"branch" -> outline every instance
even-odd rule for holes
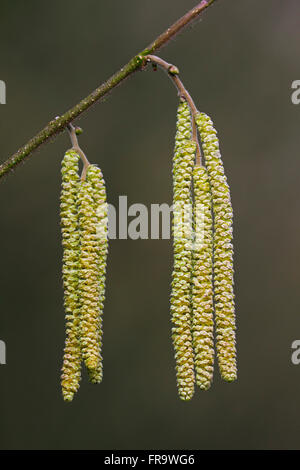
[[[108,93],[125,79],[138,70],[145,66],[145,56],[158,50],[201,15],[204,11],[217,0],[202,0],[199,4],[189,11],[156,39],[145,49],[134,57],[122,68],[89,95],[72,108],[62,115],[57,117],[51,121],[35,136],[31,139],[14,154],[0,165],[0,179],[5,175],[9,173],[19,164],[31,155],[32,152],[45,143],[52,137],[60,133],[81,114]]]

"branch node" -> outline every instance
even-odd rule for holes
[[[83,133],[83,129],[81,127],[77,126],[76,125],[75,130],[76,135],[79,135]]]
[[[179,69],[174,65],[170,65],[170,67],[168,69],[168,73],[171,75],[178,75],[179,73]]]

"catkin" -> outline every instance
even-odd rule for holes
[[[212,194],[212,199],[214,218],[214,299],[215,308],[217,352],[219,367],[221,375],[225,380],[230,382],[236,379],[237,373],[236,358],[235,335],[235,314],[233,284],[233,256],[232,233],[232,225],[233,215],[229,188],[222,163],[218,140],[216,131],[210,118],[205,113],[199,113],[196,117],[196,121],[200,134],[204,156],[209,178]]]
[[[214,350],[213,335],[213,299],[212,276],[212,252],[213,246],[212,223],[211,200],[211,194],[207,171],[203,166],[195,166],[193,173],[194,201],[194,213],[195,235],[193,251],[192,301],[193,316],[192,317],[192,325],[193,343],[195,358],[196,382],[201,389],[206,390],[210,387],[213,376]]]
[[[178,392],[181,400],[188,400],[192,398],[194,391],[194,364],[191,329],[191,278],[192,256],[192,218],[190,213],[191,209],[191,195],[192,173],[196,148],[195,143],[189,140],[191,132],[191,120],[189,108],[186,102],[181,102],[178,109],[177,120],[177,127],[173,167],[173,226],[174,248],[174,265],[172,277],[171,309],[172,331],[172,336],[175,353]]]
[[[65,155],[62,162],[62,179],[61,202],[60,208],[63,252],[63,272],[64,300],[66,324],[66,337],[62,370],[61,383],[63,396],[65,401],[72,401],[74,394],[78,389],[81,376],[80,365],[81,367],[81,355],[79,339],[79,315],[80,309],[78,291],[79,244],[77,201],[77,196],[79,180],[78,175],[78,168],[79,156],[74,150],[68,150]]]
[[[81,304],[80,339],[83,359],[87,368],[94,371],[102,360],[101,356],[98,332],[99,320],[99,295],[100,291],[99,280],[99,264],[100,248],[98,243],[96,230],[97,220],[95,205],[93,197],[93,191],[91,182],[87,180],[82,180],[79,185],[78,202],[80,237],[81,242],[79,264],[80,271],[79,286],[79,292]]]
[[[103,371],[101,354],[102,344],[102,338],[103,334],[102,329],[102,318],[104,306],[105,294],[106,263],[108,250],[108,212],[104,179],[100,169],[94,165],[90,165],[87,172],[87,180],[91,185],[94,208],[96,216],[96,234],[99,251],[97,275],[98,277],[97,281],[99,292],[98,305],[99,309],[97,321],[97,340],[100,350],[97,367],[94,369],[89,369],[89,375],[92,383],[100,383],[103,376]]]
[[[176,132],[175,141],[175,153],[174,157],[176,160],[176,151],[181,147],[183,143],[190,141],[192,136],[192,120],[190,110],[187,101],[180,101],[177,112]]]

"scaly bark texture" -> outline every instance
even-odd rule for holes
[[[217,350],[219,367],[221,375],[226,381],[230,382],[236,379],[237,375],[235,335],[235,313],[233,283],[233,256],[232,231],[233,213],[231,203],[230,193],[221,158],[217,133],[210,118],[205,113],[200,113],[196,116],[196,120],[201,138],[203,151],[211,188],[214,218],[214,297],[215,309]]]
[[[78,170],[79,155],[72,150],[66,152],[62,164],[62,169],[61,212],[61,222],[63,253],[63,272],[64,300],[66,324],[66,337],[62,370],[61,383],[63,396],[65,401],[72,401],[74,394],[78,389],[81,376],[81,353],[79,339],[80,303],[79,305],[78,287],[79,249],[80,251],[79,242],[77,201],[78,185],[79,183]]]
[[[189,108],[185,101],[179,104],[177,119],[177,127],[173,165],[173,226],[174,248],[174,262],[171,299],[172,336],[175,353],[178,391],[181,400],[188,400],[192,398],[194,391],[194,364],[191,327],[191,279],[192,257],[192,228],[191,205],[191,196],[192,174],[196,149],[196,144],[188,139],[191,137],[191,118]]]
[[[214,351],[214,344],[213,331],[214,327],[213,318],[213,288],[212,267],[213,245],[211,193],[207,171],[203,166],[195,166],[193,173],[194,201],[194,227],[195,235],[193,251],[192,299],[192,306],[193,312],[192,325],[193,343],[195,358],[196,382],[199,387],[204,390],[209,390],[213,377]]]

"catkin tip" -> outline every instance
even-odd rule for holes
[[[69,403],[73,401],[74,395],[75,394],[63,394],[63,398],[65,402]]]
[[[235,374],[231,376],[223,375],[223,379],[227,382],[229,383],[233,382],[237,380],[237,375]]]
[[[101,383],[103,379],[103,375],[101,370],[89,370],[89,381],[93,384],[99,384]]]

